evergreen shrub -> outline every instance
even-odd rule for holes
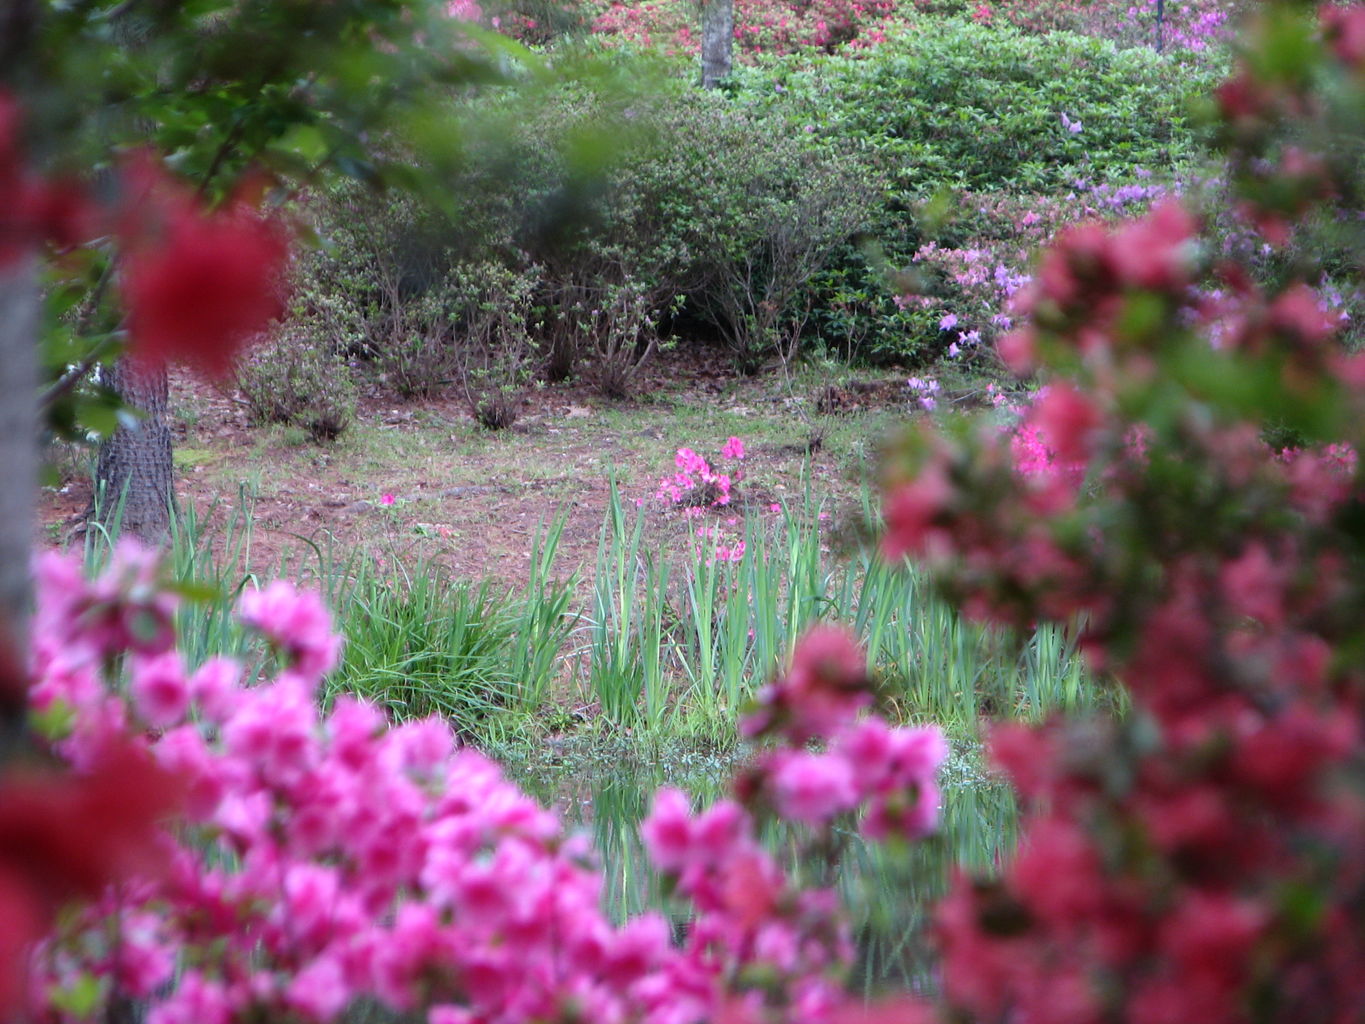
[[[838,152],[858,152],[885,172],[897,197],[925,198],[941,188],[1065,192],[1077,177],[1106,181],[1130,178],[1136,171],[1173,172],[1201,154],[1203,140],[1191,114],[1197,100],[1210,92],[1217,79],[1213,72],[1173,62],[1144,49],[1121,49],[1107,41],[1061,32],[1041,36],[947,18],[904,29],[879,48],[854,56],[776,58],[737,71],[737,98],[756,112],[776,113],[794,129]]]
[[[301,428],[315,441],[333,441],[353,423],[357,406],[357,392],[348,367],[340,358],[319,348],[311,339],[295,330],[287,329],[250,355],[238,371],[238,385],[247,403],[250,420],[255,424],[276,423]]]
[[[613,394],[626,390],[634,368],[652,350],[657,332],[687,319],[729,342],[740,365],[751,369],[769,357],[794,354],[809,316],[807,285],[849,239],[871,228],[880,187],[859,162],[821,150],[725,98],[675,84],[651,91],[582,79],[470,101],[464,149],[446,180],[438,206],[353,189],[333,193],[318,205],[319,229],[331,248],[312,280],[318,294],[310,307],[331,346],[375,360],[406,391],[427,391],[426,384],[407,387],[395,364],[432,366],[431,384],[462,364],[459,349],[480,313],[459,283],[473,266],[492,266],[529,283],[523,326],[539,371],[553,379],[585,368]],[[630,324],[607,314],[629,294]]]

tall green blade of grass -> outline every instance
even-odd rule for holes
[[[666,558],[650,555],[644,560],[643,575],[645,604],[641,624],[640,646],[642,661],[642,678],[646,723],[652,729],[659,729],[664,723],[664,716],[668,708],[669,685],[666,675],[666,649],[669,645],[665,632],[665,614],[667,603],[669,568]]]
[[[521,711],[532,712],[544,703],[550,685],[555,679],[564,651],[578,618],[571,607],[577,583],[576,574],[567,581],[558,582],[553,579],[552,571],[568,513],[566,508],[546,527],[538,528],[532,545],[530,578],[526,595],[519,605],[519,619],[508,667],[515,702]]]
[[[617,485],[613,478],[606,516],[600,537],[594,591],[594,615],[590,625],[590,654],[589,683],[606,716],[619,727],[633,726],[639,718],[639,703],[644,683],[644,667],[638,645],[641,615],[638,585],[639,552],[644,520],[644,508],[638,510],[633,526],[628,528]]]
[[[753,620],[751,603],[739,589],[741,581],[747,578],[746,566],[753,556],[748,538],[757,530],[762,530],[762,524],[753,523],[746,530],[745,551],[739,565],[726,564],[722,584],[726,597],[720,634],[718,656],[721,690],[724,694],[728,713],[727,724],[733,725],[743,704],[751,698],[753,686],[765,681],[752,676]]]
[[[746,557],[743,563],[742,584],[752,611],[750,627],[753,631],[753,671],[759,678],[767,678],[787,660],[787,622],[782,604],[784,582],[788,577],[782,556],[785,549],[764,531],[757,531],[754,536],[755,543],[746,546]]]
[[[685,608],[687,612],[682,624],[682,641],[678,648],[679,659],[689,680],[689,703],[705,721],[715,721],[721,713],[716,703],[716,653],[717,589],[720,572],[712,547],[709,558],[704,545],[689,543],[689,554],[684,570],[683,590],[686,597]]]
[[[171,518],[171,566],[175,579],[191,583],[198,598],[183,603],[177,613],[178,646],[188,666],[195,667],[213,655],[242,655],[247,645],[247,635],[231,614],[237,599],[248,582],[243,569],[249,562],[253,536],[253,495],[242,484],[236,502],[226,514],[226,520],[217,549],[193,505],[187,505],[180,514]],[[205,518],[211,518],[216,509],[212,506]]]
[[[808,625],[825,615],[828,598],[828,578],[822,556],[819,510],[815,514],[788,520],[789,601],[788,620],[793,637],[800,635]]]

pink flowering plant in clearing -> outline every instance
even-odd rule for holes
[[[719,458],[713,463],[689,448],[679,448],[675,457],[675,473],[662,479],[656,490],[656,499],[671,507],[680,508],[689,519],[696,520],[707,512],[722,513],[727,511],[737,496],[737,486],[744,478],[743,461],[747,453],[743,440],[736,436],[730,436],[720,450]],[[745,539],[731,535],[729,528],[740,524],[739,516],[732,516],[723,523],[698,523],[691,531],[691,547],[697,560],[709,564],[742,561],[746,548]]]
[[[661,480],[656,491],[656,499],[681,507],[703,509],[721,508],[730,504],[735,494],[735,488],[743,479],[744,473],[741,464],[745,457],[745,446],[740,438],[731,435],[722,448],[716,465],[689,448],[678,448],[675,458],[676,473]]]
[[[820,629],[798,647],[790,674],[767,690],[748,731],[780,741],[737,786],[737,797],[693,816],[680,793],[663,791],[642,830],[650,855],[692,912],[678,943],[663,916],[650,912],[616,927],[601,909],[601,878],[588,845],[506,779],[495,763],[456,742],[449,724],[436,718],[392,726],[377,708],[344,696],[325,714],[317,701],[318,684],[340,659],[340,644],[320,598],[282,581],[242,595],[236,613],[275,653],[262,674],[219,656],[191,671],[175,648],[172,598],[153,554],[121,545],[106,573],[88,582],[75,559],[49,552],[38,564],[39,603],[33,624],[31,703],[54,751],[80,769],[115,737],[141,746],[188,790],[183,819],[160,835],[168,870],[133,877],[66,915],[30,957],[28,1020],[63,1022],[106,1018],[117,1006],[141,1005],[150,1024],[226,1024],[237,1021],[336,1021],[361,1001],[436,1024],[519,1024],[532,1021],[695,1022],[842,1021],[854,1005],[841,986],[853,949],[833,892],[797,888],[755,838],[755,819],[774,812],[819,829],[866,814],[869,834],[922,835],[937,810],[932,776],[943,747],[935,732],[895,730],[864,714],[872,705],[862,656],[850,637]],[[812,737],[828,741],[823,754],[805,749]]]

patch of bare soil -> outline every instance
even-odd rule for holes
[[[464,579],[492,578],[512,588],[526,583],[536,531],[562,513],[565,517],[556,563],[560,577],[591,573],[614,478],[628,510],[640,502],[661,513],[652,496],[680,444],[715,450],[731,431],[750,441],[742,501],[764,511],[775,501],[800,498],[805,469],[824,485],[848,487],[848,465],[868,461],[848,444],[830,445],[831,423],[845,428],[848,414],[905,409],[904,389],[888,381],[794,384],[777,374],[737,380],[722,353],[665,353],[641,372],[634,400],[610,401],[584,381],[528,389],[513,427],[496,433],[478,429],[456,389],[421,401],[404,401],[378,383],[363,393],[356,425],[334,446],[294,443],[285,430],[250,425],[245,404],[235,390],[177,373],[172,380],[177,502],[183,514],[193,510],[201,540],[219,552],[238,549],[243,494],[249,494],[250,545],[241,549],[240,569],[264,575],[308,575],[322,550],[335,564],[361,552],[395,570],[433,563]],[[60,488],[44,489],[40,516],[47,541],[64,542],[78,535],[92,492],[87,474],[68,473]],[[647,543],[684,536],[692,529],[675,514],[647,515]]]

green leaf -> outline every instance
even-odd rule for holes
[[[294,154],[304,162],[310,164],[318,164],[331,151],[332,144],[323,128],[316,124],[298,124],[286,131],[274,148]]]
[[[166,586],[167,590],[179,596],[188,602],[199,604],[210,604],[221,600],[223,596],[219,589],[209,584],[188,579],[177,579],[169,582]]]
[[[97,435],[102,438],[111,436],[122,423],[117,407],[103,402],[91,400],[84,400],[77,403],[74,412],[75,422],[83,431]]]
[[[60,740],[70,735],[75,721],[75,712],[68,703],[59,698],[41,710],[31,711],[29,718],[30,725],[40,735],[50,741]]]
[[[77,1019],[88,1019],[100,1004],[103,996],[103,984],[91,973],[82,973],[64,987],[53,987],[49,992],[49,1000],[54,1007]]]

